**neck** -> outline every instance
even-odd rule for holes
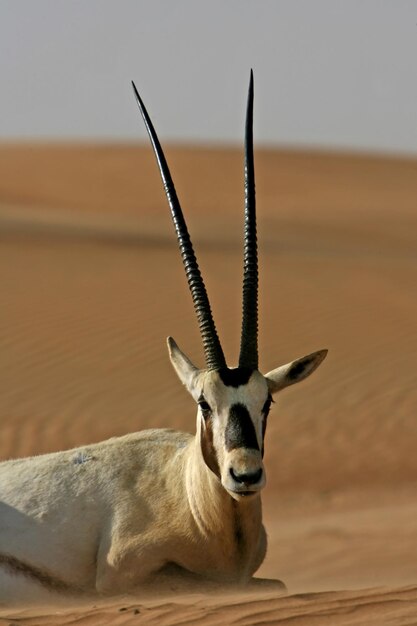
[[[240,572],[243,577],[252,575],[252,565],[256,556],[262,533],[262,518],[261,499],[259,494],[237,501],[225,490],[219,479],[207,466],[202,455],[198,433],[191,445],[186,474],[186,489],[190,510],[200,535],[204,542],[214,546],[220,543],[225,552],[229,554],[234,567]]]

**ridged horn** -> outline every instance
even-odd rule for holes
[[[197,317],[203,344],[207,369],[212,370],[218,370],[227,367],[212,315],[206,289],[200,272],[187,227],[163,150],[149,116],[136,88],[132,80],[133,90],[153,148],[170,208],[188,283]]]
[[[258,265],[256,219],[255,182],[253,147],[253,102],[254,96],[253,73],[251,69],[247,106],[245,134],[245,163],[244,167],[245,185],[245,219],[244,242],[244,263],[242,317],[242,329],[239,362],[240,367],[258,369]]]

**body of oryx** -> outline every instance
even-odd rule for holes
[[[135,590],[163,575],[178,574],[194,579],[243,584],[248,582],[263,561],[266,551],[266,536],[262,521],[260,493],[265,483],[263,460],[265,430],[272,397],[276,392],[305,378],[316,369],[327,353],[323,349],[263,375],[258,369],[257,326],[257,290],[258,274],[252,130],[253,102],[253,79],[251,74],[247,110],[245,145],[245,225],[242,333],[238,368],[228,368],[215,327],[206,291],[195,257],[186,225],[163,152],[152,124],[134,85],[135,95],[152,143],[170,207],[204,346],[206,369],[197,369],[172,340],[168,339],[169,355],[175,371],[197,405],[196,435],[164,429],[148,430],[73,450],[0,463],[0,601],[23,600],[58,596],[69,593],[96,592],[112,594]]]

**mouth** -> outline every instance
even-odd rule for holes
[[[258,494],[259,494],[260,490],[261,489],[245,490],[234,490],[229,489],[230,493],[235,497],[249,498]]]

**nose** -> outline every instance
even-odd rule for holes
[[[260,468],[254,472],[247,473],[241,474],[236,474],[232,467],[230,469],[230,473],[232,477],[236,482],[247,485],[251,485],[255,484],[259,482],[262,476],[263,472],[262,468]]]

